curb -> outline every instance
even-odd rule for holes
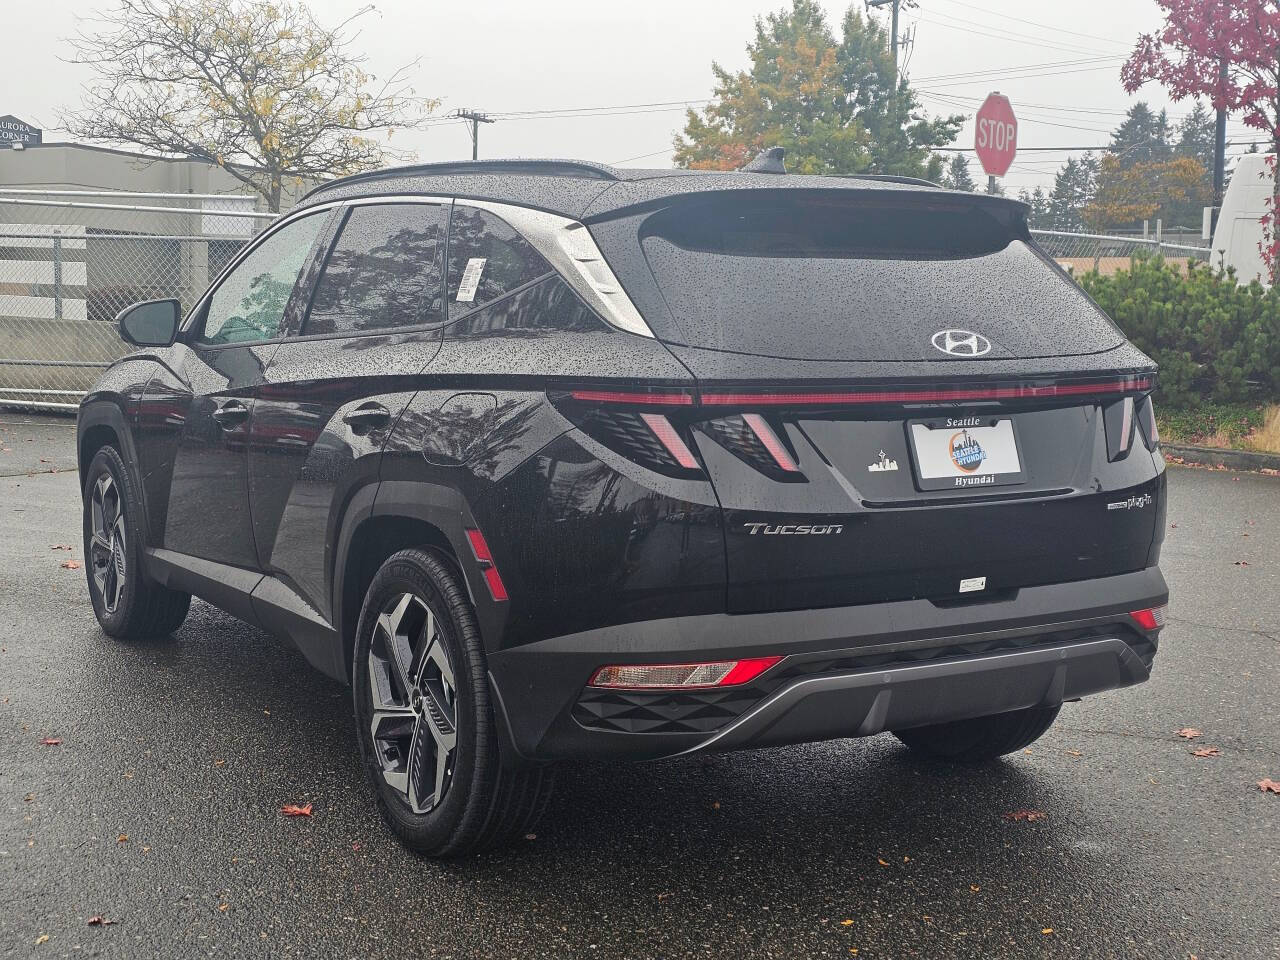
[[[1161,442],[1161,450],[1167,457],[1176,458],[1187,464],[1215,467],[1221,466],[1231,470],[1246,471],[1280,471],[1280,454],[1191,445],[1178,445]]]

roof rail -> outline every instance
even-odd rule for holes
[[[327,182],[310,190],[302,199],[306,199],[316,194],[339,186],[396,177],[413,176],[451,176],[471,174],[506,174],[578,176],[582,178],[615,181],[622,179],[614,168],[604,164],[587,161],[548,159],[493,159],[489,160],[461,161],[404,165],[356,174]]]

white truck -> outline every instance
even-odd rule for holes
[[[1246,284],[1257,278],[1267,285],[1268,281],[1259,246],[1263,239],[1262,217],[1267,213],[1267,202],[1272,193],[1274,176],[1267,163],[1267,154],[1248,154],[1240,158],[1225,194],[1212,240],[1211,262],[1215,266],[1234,267],[1239,281]]]

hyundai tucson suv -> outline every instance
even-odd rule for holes
[[[592,756],[646,759],[891,732],[914,752],[954,761],[982,761],[1025,747],[1048,729],[1064,702],[1148,679],[1168,595],[1159,567],[1167,483],[1151,404],[1156,368],[1032,240],[1023,204],[902,179],[615,169],[586,162],[500,161],[402,168],[338,180],[318,188],[238,253],[184,317],[175,300],[140,303],[120,315],[120,334],[138,349],[111,365],[84,398],[77,421],[86,568],[94,610],[105,634],[123,638],[176,631],[194,595],[293,643],[316,669],[350,684],[360,750],[380,813],[406,845],[436,856],[456,855],[526,833],[547,803],[557,759]]]

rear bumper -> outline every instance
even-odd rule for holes
[[[1021,589],[1004,598],[952,607],[919,600],[850,607],[740,615],[722,614],[639,622],[565,636],[491,654],[490,674],[502,722],[517,755],[538,760],[572,756],[611,755],[651,758],[704,750],[722,750],[858,736],[1036,706],[1046,706],[1147,680],[1157,639],[1135,626],[1127,612],[1168,602],[1167,587],[1157,567],[1119,576]],[[658,663],[782,654],[784,660],[746,687],[683,693],[602,692],[585,686],[595,669],[609,663]]]

